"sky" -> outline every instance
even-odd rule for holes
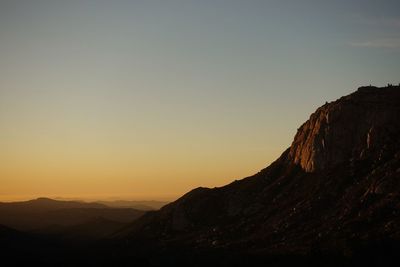
[[[47,0],[0,0],[0,201],[35,198],[40,196],[91,199],[148,199],[171,200],[198,186],[216,187],[253,174],[269,165],[290,145],[297,129],[318,106],[355,91],[359,86],[372,84],[379,86],[400,82],[400,1],[342,0],[329,1],[293,0],[229,0],[160,0],[126,1],[76,0],[67,1]]]

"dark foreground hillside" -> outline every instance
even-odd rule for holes
[[[84,248],[74,243],[72,252],[69,256],[64,244],[59,244],[60,250],[47,259],[49,264],[55,257],[59,262],[63,257],[75,265],[83,265],[174,266],[178,265],[193,266],[338,266],[398,266],[400,250],[400,89],[397,85],[383,88],[361,87],[354,93],[322,106],[299,128],[292,144],[273,164],[255,175],[219,188],[197,188],[158,211],[151,211],[100,242],[91,243]],[[19,252],[17,247],[9,255]],[[29,240],[38,243],[45,241]]]

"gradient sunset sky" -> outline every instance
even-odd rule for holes
[[[373,0],[285,1],[220,0],[174,1],[167,0],[113,1],[0,0],[0,200],[26,199],[42,196],[94,199],[114,197],[124,199],[173,199],[198,186],[215,187],[254,174],[277,158],[290,144],[297,129],[318,106],[352,92],[359,86],[371,84],[379,86],[400,82],[400,1]]]

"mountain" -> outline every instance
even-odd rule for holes
[[[116,200],[114,201],[97,201],[97,203],[103,204],[110,207],[117,208],[132,208],[134,209],[147,211],[154,210],[158,210],[170,202],[158,201],[130,201],[120,200]]]
[[[66,227],[85,224],[98,218],[115,222],[115,225],[130,223],[144,214],[146,212],[129,208],[111,208],[105,205],[97,203],[89,203],[74,201],[61,201],[44,198],[40,198],[33,200],[21,202],[0,203],[0,224],[22,231],[33,231],[37,233],[52,233],[62,231],[66,231]]]
[[[355,92],[318,108],[298,130],[290,147],[272,164],[254,175],[218,188],[197,188],[158,210],[145,212],[129,209],[114,209],[101,204],[74,202],[65,203],[48,199],[42,199],[17,203],[0,203],[0,223],[7,226],[0,226],[0,254],[2,262],[10,262],[12,266],[34,264],[44,266],[264,266],[399,266],[400,232],[400,86],[376,87],[361,87]],[[24,233],[19,230],[29,228],[30,232]]]
[[[367,265],[374,263],[390,263],[396,256],[400,232],[400,86],[379,87],[361,87],[355,92],[318,108],[298,130],[290,147],[271,165],[254,175],[219,188],[197,188],[157,211],[149,212],[115,235],[126,251],[134,250],[140,245],[147,244],[147,251],[166,251],[161,256],[166,261],[173,261],[177,254],[173,249],[179,249],[180,257],[187,254],[186,263],[192,264],[197,260],[204,260],[204,256],[219,260],[219,264],[238,263],[242,255],[248,255],[252,259],[288,255],[307,258],[311,255],[331,255],[332,265],[339,259],[348,260],[354,258]],[[221,252],[218,257],[211,256],[217,251]]]
[[[89,203],[77,201],[61,201],[43,197],[32,200],[16,202],[0,202],[0,211],[16,210],[34,212],[41,211],[39,212],[57,210],[67,208],[106,208],[107,206],[97,203]]]

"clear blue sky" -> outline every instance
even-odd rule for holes
[[[297,129],[318,106],[355,90],[358,86],[371,84],[380,86],[400,82],[400,2],[383,0],[287,1],[218,0],[178,1],[112,1],[0,0],[0,171],[0,197],[45,195],[74,196],[120,196],[136,198],[174,197],[196,186],[217,186],[253,173],[269,164],[290,144]]]

